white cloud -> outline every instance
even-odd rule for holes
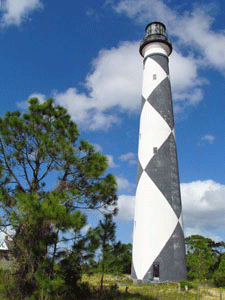
[[[213,5],[211,11],[209,5],[206,6],[202,5],[191,12],[187,12],[182,16],[178,16],[174,23],[169,23],[169,28],[171,28],[171,33],[178,37],[180,43],[187,46],[191,46],[200,53],[203,59],[205,64],[216,68],[224,71],[225,67],[225,51],[224,47],[225,41],[225,33],[221,31],[222,32],[216,32],[211,29],[212,25],[214,21],[215,17],[212,17]],[[177,25],[179,21],[180,26]]]
[[[98,144],[93,143],[92,145],[94,146],[96,152],[102,152],[103,150],[102,146]]]
[[[137,163],[136,154],[132,152],[131,152],[124,154],[120,155],[119,160],[123,162],[127,162],[131,165],[133,165]]]
[[[203,97],[202,85],[206,84],[207,80],[199,77],[198,73],[198,69],[200,64],[198,60],[192,57],[192,55],[184,56],[178,51],[174,50],[170,58],[170,72],[172,91],[173,100],[175,113],[178,114],[183,113],[187,107],[192,106],[196,106],[202,101]]]
[[[128,153],[120,155],[119,159],[122,161],[129,161],[130,159],[134,159],[135,158],[135,154],[131,152]]]
[[[174,92],[179,94],[180,93],[185,90],[189,90],[189,89],[201,84],[202,84],[202,81],[198,79],[198,60],[194,59],[192,55],[184,56],[183,56],[181,52],[174,50],[171,55],[169,60],[170,64],[170,72],[171,82],[174,89]]]
[[[202,136],[200,141],[199,141],[197,145],[201,147],[201,146],[205,146],[206,143],[208,143],[212,145],[214,143],[215,139],[215,137],[213,135],[207,134],[203,136]]]
[[[129,160],[129,164],[132,165],[136,165],[137,163],[137,159],[135,159],[131,160],[133,159]]]
[[[142,61],[138,53],[137,42],[123,42],[117,48],[113,48],[109,50],[104,50],[100,51],[98,58],[94,60],[93,65],[95,71],[87,77],[86,87],[90,90],[90,94],[93,99],[97,99],[98,103],[103,110],[111,107],[118,106],[122,109],[135,110],[138,106],[136,96],[139,100],[140,94],[142,71]]]
[[[81,93],[75,88],[70,88],[63,93],[55,92],[54,97],[57,103],[66,107],[73,118],[78,124],[87,130],[98,130],[100,129],[107,130],[111,125],[120,123],[119,111],[135,113],[139,112],[142,81],[142,59],[138,52],[139,46],[139,42],[123,42],[118,47],[107,50],[101,50],[98,57],[93,61],[93,72],[87,76],[85,84],[88,94]],[[191,55],[184,57],[181,53],[174,50],[170,62],[172,89],[175,108],[175,112],[179,113],[184,111],[187,106],[195,106],[203,99],[203,93],[201,87],[207,81],[198,77],[198,71],[199,61]],[[134,159],[131,163],[135,164]]]
[[[118,166],[114,161],[114,159],[112,155],[106,155],[106,156],[108,160],[108,164],[109,168],[117,168]]]
[[[116,217],[116,219],[123,220],[128,220],[132,221],[134,218],[135,197],[136,196],[132,196],[122,195],[118,197],[118,210],[119,208],[118,214]]]
[[[156,20],[164,20],[165,23],[168,23],[168,19],[172,21],[174,19],[174,15],[173,13],[162,1],[158,0],[122,0],[118,2],[118,4],[114,6],[115,11],[119,13],[123,13],[127,14],[128,17],[133,18],[137,21],[143,23],[149,22],[149,21],[153,19]]]
[[[184,231],[185,229],[185,237],[187,237],[193,235],[199,235],[210,238],[211,239],[215,241],[216,242],[218,242],[225,239],[222,236],[207,230],[205,230],[196,226],[197,227],[192,227],[192,228],[185,226]]]
[[[201,138],[201,140],[209,142],[211,144],[213,144],[215,140],[215,137],[211,135],[207,134],[205,135]]]
[[[134,18],[145,24],[153,19],[163,20],[167,24],[169,35],[175,36],[176,40],[173,51],[170,58],[170,71],[175,115],[186,112],[186,108],[196,106],[203,100],[203,86],[208,83],[206,79],[201,77],[199,74],[200,69],[208,66],[212,66],[221,70],[225,67],[225,34],[222,32],[214,32],[211,28],[214,19],[210,15],[210,6],[206,9],[203,5],[201,8],[201,14],[196,8],[191,12],[187,11],[181,15],[176,11],[172,10],[160,0],[122,0],[113,8],[119,13],[125,12],[129,17]],[[140,100],[142,81],[142,59],[138,52],[139,42],[122,42],[116,47],[109,49],[104,49],[99,52],[98,56],[93,62],[92,72],[88,74],[83,85],[87,93],[80,93],[76,87],[72,87],[63,92],[55,92],[54,96],[56,103],[66,107],[74,120],[83,128],[87,130],[107,130],[110,126],[121,123],[121,117],[120,112],[138,113],[140,108]],[[40,1],[36,0],[30,1],[28,6],[28,0],[22,0],[23,5],[20,11],[26,11],[25,7],[34,8],[40,6]],[[6,3],[13,3],[15,0],[7,0]],[[183,49],[188,50],[183,54]],[[129,163],[135,163],[134,160]]]
[[[181,183],[181,194],[183,210],[185,234],[186,236],[194,234],[200,234],[211,238],[217,241],[223,239],[224,239],[225,222],[224,218],[225,212],[225,185],[216,182],[212,180],[207,180],[203,181],[196,181],[188,183]],[[133,220],[134,218],[135,196],[121,195],[118,200],[119,215],[116,217],[121,220]]]
[[[31,12],[39,8],[40,8],[44,7],[40,0],[5,0],[3,1],[2,2],[2,6],[1,10],[3,13],[1,21],[1,25],[4,26],[14,25],[19,26],[25,18],[27,18]]]
[[[199,231],[203,232],[209,236],[209,234],[213,234],[217,231],[224,231],[225,227],[225,222],[224,218],[225,210],[225,186],[212,180],[208,180],[204,181],[197,181],[189,183],[181,183],[181,190],[183,209],[185,230],[190,234],[191,231],[192,235],[194,232],[198,233]]]
[[[101,50],[98,56],[93,62],[93,72],[87,76],[86,81],[84,85],[88,92],[87,94],[81,93],[75,88],[70,88],[63,93],[55,92],[54,97],[57,103],[63,105],[68,109],[74,120],[87,130],[94,130],[101,129],[106,130],[113,124],[118,124],[120,121],[119,115],[112,111],[112,109],[116,109],[120,111],[128,111],[135,112],[140,106],[141,85],[142,77],[142,61],[138,52],[139,42],[125,42],[120,44],[117,48],[113,48],[108,50]]]
[[[27,101],[32,98],[38,98],[40,102],[41,103],[45,102],[47,98],[46,97],[44,94],[38,93],[33,93],[28,97],[29,98],[25,101],[18,102],[16,103],[18,107],[24,110],[28,108],[28,104]]]
[[[145,24],[151,21],[158,20],[162,20],[167,26],[169,34],[174,36],[178,39],[176,44],[180,46],[188,46],[189,50],[194,50],[198,52],[198,58],[200,56],[205,65],[209,65],[218,69],[224,71],[225,67],[225,35],[224,31],[220,31],[216,32],[212,29],[212,25],[215,19],[214,13],[215,9],[213,5],[196,5],[192,11],[185,11],[181,14],[177,10],[173,10],[161,0],[121,0],[114,7],[115,11],[119,13],[125,13],[127,16]]]
[[[142,80],[142,60],[138,52],[139,46],[139,41],[137,42],[126,42],[120,43],[118,47],[110,49],[105,49],[100,51],[98,56],[93,62],[93,72],[86,77],[85,86],[88,92],[87,94],[80,94],[75,88],[71,88],[63,93],[56,93],[55,97],[58,103],[66,105],[75,120],[83,126],[90,130],[107,129],[112,125],[120,122],[119,111],[132,112],[134,113],[139,111]],[[205,18],[205,26],[203,24],[196,14],[187,13],[183,16],[179,15],[159,0],[122,0],[113,8],[119,13],[125,12],[129,17],[137,19],[145,23],[152,19],[161,19],[168,23],[169,32],[178,38],[176,43],[174,43],[174,49],[170,58],[170,72],[175,113],[178,114],[185,112],[187,107],[196,106],[203,100],[203,86],[209,82],[199,75],[199,70],[210,63],[203,51],[198,55],[189,48],[184,55],[182,52],[183,46],[188,44],[185,39],[187,34],[183,35],[182,29],[187,30],[189,23],[194,22],[199,25],[203,34],[207,37],[210,29],[206,25],[210,23],[210,18]],[[189,42],[199,50],[199,45],[189,40]],[[196,43],[200,37],[196,37]],[[204,17],[206,12],[203,10]],[[225,51],[222,47],[220,50]]]
[[[116,177],[117,184],[118,188],[118,190],[125,190],[130,191],[134,189],[135,188],[135,184],[134,184],[130,182],[129,181],[129,180],[123,177]]]
[[[208,65],[220,68],[221,69],[224,63],[223,56],[225,52],[225,47],[219,46],[223,40],[223,33],[215,33],[210,28],[213,19],[207,15],[206,11],[203,6],[202,14],[197,14],[197,10],[180,15],[176,12],[172,10],[160,0],[121,0],[115,8],[118,13],[125,12],[130,17],[139,19],[143,22],[148,22],[152,19],[164,20],[167,25],[169,33],[177,38],[170,60],[170,71],[175,115],[186,112],[186,108],[197,106],[203,99],[203,86],[208,83],[206,79],[201,77],[199,74],[200,69]],[[99,52],[98,56],[93,62],[92,72],[88,74],[83,85],[86,89],[86,93],[80,93],[78,89],[72,87],[63,92],[55,92],[54,96],[56,103],[66,107],[74,120],[83,128],[87,130],[107,130],[110,126],[121,123],[121,117],[120,112],[138,113],[140,108],[140,100],[142,81],[142,59],[138,52],[139,44],[139,42],[122,42],[116,47],[109,49],[104,49]],[[214,43],[217,55],[209,55],[209,51],[202,46],[209,42],[209,46],[218,37],[218,43]],[[182,52],[184,45],[188,50],[184,55]],[[201,35],[199,36],[197,28],[199,28]],[[130,160],[131,164],[136,162],[134,160]]]

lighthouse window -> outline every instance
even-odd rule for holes
[[[153,80],[156,80],[157,79],[157,75],[155,74],[153,74]]]
[[[153,147],[153,152],[155,155],[158,151],[157,147]]]

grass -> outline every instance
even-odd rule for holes
[[[115,276],[107,274],[105,275],[104,286],[105,289],[102,297],[97,299],[102,299],[106,300],[110,299],[115,300],[123,299],[142,300],[196,300],[214,300],[225,299],[225,288],[218,288],[210,287],[208,283],[201,284],[197,281],[191,282],[189,290],[185,292],[184,285],[185,284],[181,284],[181,289],[179,293],[179,283],[169,283],[147,284],[134,284],[131,279],[129,275],[125,276]],[[100,284],[100,274],[95,274],[91,276],[83,275],[82,282],[86,282],[94,288],[99,288]],[[119,287],[116,290],[112,288],[115,284]],[[125,293],[126,288],[128,286],[129,294]]]
[[[104,282],[104,290],[100,295],[99,291],[101,276],[100,272],[89,276],[85,274],[82,278],[82,284],[89,289],[91,286],[92,295],[84,299],[87,300],[225,300],[225,288],[214,288],[210,282],[205,282],[202,284],[198,281],[189,282],[185,281],[169,283],[147,284],[141,284],[143,283],[136,284],[130,279],[130,275],[122,276],[115,276],[111,274],[106,274]],[[3,287],[2,282],[0,282],[0,300],[6,299],[1,296],[1,292]],[[189,284],[189,290],[185,292],[185,285]],[[126,293],[127,286],[129,293]]]

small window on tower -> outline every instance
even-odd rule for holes
[[[153,80],[156,80],[157,79],[157,75],[155,74],[153,74]]]
[[[153,147],[153,152],[155,155],[158,151],[157,147]]]

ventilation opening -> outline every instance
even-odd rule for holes
[[[158,151],[157,147],[153,147],[153,152],[155,155]]]
[[[156,80],[157,78],[157,74],[153,74],[153,80]]]

